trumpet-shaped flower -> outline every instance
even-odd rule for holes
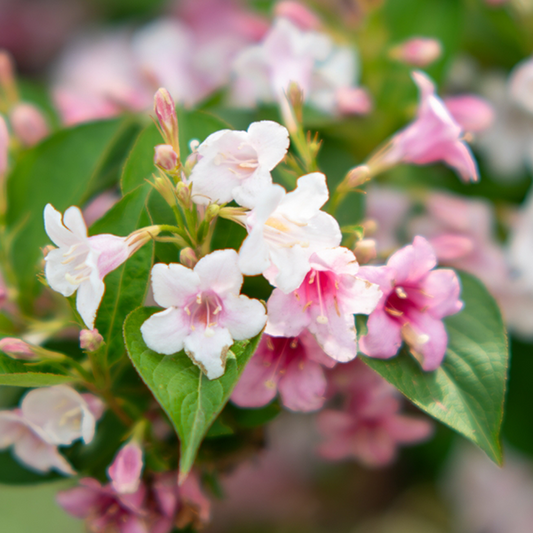
[[[246,367],[231,397],[232,401],[239,406],[252,408],[264,406],[274,399],[278,390],[281,397],[282,404],[290,410],[307,412],[319,409],[324,405],[327,383],[323,368],[335,366],[335,362],[327,356],[310,333],[305,330],[297,337],[273,337],[269,335],[264,335],[254,355]]]
[[[245,223],[249,233],[239,252],[239,267],[245,275],[263,274],[271,283],[285,293],[289,293],[299,287],[310,268],[309,259],[314,252],[326,248],[338,246],[341,240],[341,233],[337,221],[330,215],[320,210],[329,197],[325,175],[316,172],[300,177],[296,189],[288,194],[281,186],[274,185],[265,193],[261,202],[246,216]]]
[[[31,422],[44,440],[55,445],[69,445],[81,438],[86,445],[91,442],[95,433],[96,422],[103,412],[103,404],[100,399],[90,394],[81,394],[65,384],[56,386],[31,390],[25,396],[21,404],[21,411],[27,421]]]
[[[105,290],[103,278],[127,260],[138,248],[142,240],[120,237],[108,233],[89,237],[81,211],[75,205],[66,210],[63,216],[49,204],[44,209],[45,228],[48,235],[58,248],[50,251],[45,258],[45,276],[51,288],[67,297],[77,291],[76,307],[88,329],[93,330],[96,313]]]
[[[75,475],[74,471],[68,462],[58,451],[57,446],[48,442],[43,438],[42,433],[37,427],[24,417],[20,409],[16,409],[11,411],[0,411],[0,451],[13,445],[13,451],[16,457],[24,464],[32,469],[43,473],[48,472],[53,469],[68,475]]]
[[[112,482],[112,486],[117,493],[124,494],[131,494],[138,491],[141,481],[141,476],[144,465],[143,458],[143,451],[139,444],[135,442],[129,442],[120,449],[113,462],[108,470],[108,475]]]
[[[412,76],[421,93],[421,99],[416,120],[393,137],[388,150],[382,156],[381,162],[387,166],[403,162],[421,165],[442,161],[454,169],[465,182],[478,180],[478,172],[476,163],[468,146],[462,139],[463,129],[452,116],[442,101],[435,93],[435,87],[432,81],[422,72],[414,72]]]
[[[206,204],[210,202],[227,203],[234,199],[243,206],[253,208],[260,197],[272,183],[270,172],[284,157],[289,145],[289,135],[287,129],[276,122],[268,121],[253,122],[246,131],[221,130],[209,136],[198,148],[200,159],[194,167],[190,177],[193,199],[197,204]]]
[[[387,359],[397,354],[403,339],[409,347],[412,354],[426,371],[434,370],[440,366],[445,354],[448,338],[442,319],[446,316],[459,312],[464,305],[459,298],[460,290],[459,281],[454,271],[447,269],[433,270],[436,265],[436,257],[431,245],[422,237],[416,236],[412,245],[406,246],[391,256],[386,266],[378,267],[362,267],[359,272],[360,276],[380,286],[383,294],[375,310],[370,316],[367,323],[368,333],[360,339],[360,350],[368,356]]]
[[[235,340],[245,340],[257,335],[266,324],[266,314],[264,306],[258,301],[239,294],[244,279],[237,265],[238,256],[234,250],[218,250],[201,259],[192,270],[178,264],[156,264],[152,270],[152,284],[155,302],[167,309],[150,317],[141,327],[141,332],[146,345],[156,352],[169,355],[178,352],[183,349],[211,380],[224,375],[227,352]]]
[[[298,289],[289,294],[285,294],[279,289],[274,290],[268,302],[269,321],[266,330],[270,335],[281,336],[296,336],[306,327],[313,334],[326,354],[337,361],[345,362],[357,357],[357,344],[354,314],[369,314],[374,310],[382,294],[379,286],[357,276],[359,266],[353,253],[346,248],[338,247],[313,253],[309,261],[311,269]]]

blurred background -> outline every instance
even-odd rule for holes
[[[410,78],[411,66],[394,58],[393,48],[412,36],[437,39],[443,48],[440,56],[425,69],[437,84],[441,97],[473,93],[484,98],[492,110],[484,128],[473,128],[469,138],[480,167],[481,182],[465,185],[442,164],[427,167],[401,166],[380,176],[377,184],[342,208],[373,220],[378,252],[384,257],[419,233],[435,239],[450,234],[463,236],[467,245],[463,256],[440,254],[441,263],[468,270],[481,278],[500,304],[510,332],[511,361],[503,435],[507,463],[499,470],[480,451],[438,424],[430,442],[402,450],[393,466],[372,468],[353,462],[329,463],[318,457],[314,416],[283,413],[269,426],[259,453],[228,472],[214,492],[213,520],[205,532],[354,533],[530,533],[533,529],[533,389],[530,384],[533,367],[533,199],[530,193],[533,159],[533,75],[528,62],[533,62],[533,0],[316,0],[303,3],[316,14],[318,28],[353,51],[354,77],[371,98],[371,109],[327,112],[319,106],[305,108],[305,125],[324,140],[318,162],[332,185],[339,182],[349,168],[364,161],[378,145],[410,121],[416,111],[417,91]],[[213,112],[238,129],[259,118],[280,119],[276,107],[269,103],[241,106],[229,88],[236,73],[227,66],[239,50],[261,40],[270,27],[277,9],[274,1],[193,0],[173,2],[162,0],[0,0],[0,48],[8,49],[16,61],[23,98],[41,106],[51,129],[125,112],[144,110],[158,84],[173,86],[183,104]],[[4,533],[73,533],[84,530],[81,522],[67,516],[54,502],[55,491],[69,485],[69,481],[31,486],[0,486],[0,530]],[[10,405],[12,392],[4,387],[0,399]],[[170,32],[168,24],[179,24],[180,32]],[[114,96],[103,103],[99,97],[104,93]],[[213,76],[205,83],[205,71]]]

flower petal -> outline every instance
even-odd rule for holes
[[[183,349],[183,342],[189,333],[189,318],[183,310],[170,307],[164,311],[156,313],[146,320],[141,327],[141,333],[144,341],[149,348],[161,354],[170,355],[178,352]]]
[[[46,204],[44,211],[44,217],[45,231],[57,247],[69,247],[78,243],[80,239],[70,231],[63,225],[61,213],[54,208],[51,204]]]
[[[405,282],[414,283],[418,281],[432,269],[436,266],[436,259],[434,251],[426,239],[420,236],[416,236],[413,241],[413,245],[407,245],[392,255],[388,261],[387,266],[395,270],[394,278],[397,285]]]
[[[64,226],[69,230],[76,236],[78,241],[82,241],[87,239],[87,229],[81,210],[76,206],[70,206],[65,212],[63,218]]]
[[[249,140],[257,151],[259,164],[270,172],[284,157],[287,152],[289,145],[289,132],[285,127],[275,122],[266,120],[252,123],[248,128]]]
[[[78,288],[76,302],[76,307],[87,328],[91,330],[94,329],[94,323],[97,311],[105,291],[105,283],[99,278],[97,270],[93,269],[88,280],[82,282]]]
[[[238,266],[238,255],[236,251],[232,249],[217,250],[207,255],[201,259],[194,268],[194,271],[198,276],[200,280],[200,290],[205,291],[214,291],[219,297],[223,298],[230,293],[239,294],[243,281],[243,277]]]
[[[67,280],[67,275],[71,270],[71,264],[64,264],[65,258],[63,254],[64,250],[58,249],[49,251],[45,258],[45,276],[48,283],[51,288],[66,297],[71,296],[79,286],[72,283]]]
[[[304,302],[296,296],[297,291],[287,294],[276,288],[272,293],[267,303],[268,313],[268,322],[265,332],[273,336],[293,337],[299,335],[310,322],[310,318],[304,308]]]
[[[181,307],[187,305],[188,301],[199,292],[200,283],[200,279],[197,273],[190,269],[182,265],[173,263],[168,265],[159,263],[152,268],[151,278],[155,302],[161,306],[166,308],[175,307]]]
[[[424,302],[432,316],[436,318],[442,318],[459,312],[463,307],[463,303],[459,298],[461,290],[459,280],[455,272],[449,269],[438,269],[430,272],[421,282],[420,287],[422,293],[429,295]]]
[[[234,340],[242,340],[249,339],[260,333],[264,327],[267,319],[265,307],[259,300],[249,298],[244,295],[237,296],[233,294],[229,294],[223,301],[224,312],[220,323],[224,327],[228,329],[231,335]]]
[[[369,317],[367,324],[368,331],[366,335],[362,336],[359,341],[359,348],[361,352],[367,356],[386,359],[395,356],[398,352],[402,344],[401,331],[401,325],[393,319],[384,311],[379,310],[375,310]]]

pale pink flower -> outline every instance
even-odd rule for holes
[[[123,263],[138,249],[141,241],[131,241],[127,238],[106,234],[89,237],[81,211],[76,207],[70,207],[65,212],[64,217],[48,203],[44,211],[45,228],[48,235],[58,248],[50,251],[45,258],[45,276],[51,288],[67,297],[77,291],[76,307],[88,329],[93,329],[96,313],[105,290],[104,277]]]
[[[101,218],[120,200],[120,195],[116,190],[112,189],[99,194],[90,201],[82,210],[84,219],[88,227]]]
[[[411,444],[426,440],[432,435],[432,424],[424,418],[400,414],[401,404],[396,389],[358,360],[348,365],[339,366],[332,373],[333,389],[346,395],[344,409],[340,411],[332,410],[325,410],[318,414],[318,429],[325,439],[319,448],[319,453],[325,458],[332,460],[340,460],[352,457],[371,467],[384,466],[391,463],[397,455],[397,449],[400,444]]]
[[[508,255],[509,257],[509,262],[526,287],[533,292],[533,191],[531,189],[522,205],[515,224],[510,234]]]
[[[299,287],[310,268],[309,259],[314,252],[321,249],[339,246],[341,239],[341,232],[337,221],[330,215],[320,210],[329,198],[325,175],[316,172],[300,177],[295,190],[288,194],[280,185],[272,185],[265,193],[262,199],[251,212],[243,218],[249,234],[243,243],[239,252],[239,267],[245,275],[263,274],[271,283],[285,293],[289,293]]]
[[[266,313],[262,303],[239,294],[244,279],[237,265],[238,254],[233,250],[217,250],[201,259],[192,270],[178,264],[156,264],[152,270],[152,284],[155,301],[167,310],[152,315],[141,327],[142,336],[147,346],[156,352],[168,355],[178,352],[184,349],[195,364],[199,366],[209,379],[216,379],[224,374],[227,354],[234,341],[248,339],[258,334],[266,324]]]
[[[192,199],[199,204],[206,204],[213,202],[221,204],[229,202],[234,199],[241,205],[252,208],[272,184],[271,170],[285,157],[289,144],[289,134],[286,128],[273,121],[252,122],[247,131],[222,130],[212,134],[198,147],[197,151],[200,157],[193,169],[189,179],[192,183]]]
[[[274,399],[278,391],[282,404],[290,410],[306,412],[318,410],[324,405],[327,383],[323,368],[335,366],[335,361],[327,356],[310,333],[305,330],[297,337],[275,337],[265,334],[252,358],[247,365],[231,396],[232,402],[242,407],[254,408],[264,406]]]
[[[56,445],[69,445],[81,438],[85,444],[90,443],[94,437],[97,419],[103,414],[103,402],[95,396],[90,394],[80,394],[71,387],[64,385],[57,385],[52,387],[34,389],[27,393],[21,402],[21,410],[23,417],[32,424],[34,428],[46,442]]]
[[[386,359],[395,356],[401,347],[402,339],[407,343],[412,354],[426,371],[434,370],[439,367],[445,355],[448,339],[442,319],[446,316],[459,312],[464,304],[459,300],[460,286],[459,281],[454,271],[447,269],[433,270],[437,263],[434,251],[430,245],[424,238],[416,236],[412,245],[406,246],[391,256],[385,267],[361,267],[359,276],[379,285],[383,295],[374,312],[370,314],[367,324],[368,333],[360,339],[360,350],[368,356]]]
[[[342,115],[364,115],[369,113],[372,111],[373,105],[372,99],[367,90],[360,87],[340,87],[336,93],[336,103],[338,111]]]
[[[440,41],[432,38],[415,37],[405,41],[399,45],[394,47],[390,52],[391,57],[403,63],[419,68],[423,68],[431,64],[441,57],[442,53],[442,45]]]
[[[19,103],[13,107],[10,113],[10,120],[14,135],[20,140],[23,145],[29,147],[38,143],[43,139],[48,136],[50,129],[43,114],[35,105],[27,103]]]
[[[478,180],[478,172],[475,160],[467,144],[462,140],[463,130],[447,109],[443,102],[436,94],[433,82],[422,72],[417,71],[412,74],[413,79],[418,86],[421,94],[421,98],[416,119],[408,126],[393,137],[386,151],[378,158],[378,162],[387,166],[391,166],[401,162],[423,165],[442,161],[454,169],[465,182]]]
[[[8,166],[9,142],[9,134],[5,120],[2,115],[0,117],[0,184],[2,181],[2,177],[6,174]]]
[[[533,114],[533,58],[529,57],[514,67],[509,78],[509,92],[512,100],[528,112]]]
[[[141,447],[137,442],[131,441],[122,447],[117,454],[113,462],[107,472],[112,484],[113,489],[119,494],[131,494],[136,493],[139,488],[141,481],[141,476],[144,465],[143,458],[143,451]]]
[[[299,335],[304,328],[308,328],[328,356],[337,361],[348,362],[357,356],[357,344],[354,314],[370,314],[375,308],[382,294],[378,286],[358,277],[359,266],[353,253],[345,248],[340,247],[318,251],[309,258],[310,269],[300,287],[288,295],[278,289],[274,290],[268,302],[268,311],[269,319],[266,330],[269,335],[290,337]]]
[[[452,116],[464,131],[476,133],[488,129],[493,123],[495,114],[493,107],[488,100],[476,95],[466,94],[448,97],[443,99],[444,104]]]
[[[68,462],[58,451],[57,446],[49,443],[43,438],[40,430],[24,417],[20,409],[16,409],[12,411],[0,411],[0,451],[13,445],[13,452],[18,459],[25,465],[39,472],[45,473],[53,469],[68,475],[75,475],[74,471]]]
[[[294,1],[282,1],[275,4],[274,13],[276,17],[282,17],[288,19],[302,30],[315,30],[320,28],[321,22],[318,16],[302,3]]]

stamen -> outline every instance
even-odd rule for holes
[[[311,300],[307,302],[304,306],[302,310],[304,313],[313,303],[313,301]]]
[[[324,310],[323,298],[320,281],[320,273],[317,271],[312,271],[316,273],[317,291],[318,298],[319,300],[320,312],[321,314],[316,318],[317,322],[321,324],[325,324],[328,323],[328,319],[325,315]]]
[[[400,286],[398,286],[395,288],[395,292],[399,298],[404,299],[408,298],[408,296],[404,289]]]
[[[391,315],[395,317],[398,317],[403,316],[404,313],[403,312],[390,307],[385,307],[385,311]]]

